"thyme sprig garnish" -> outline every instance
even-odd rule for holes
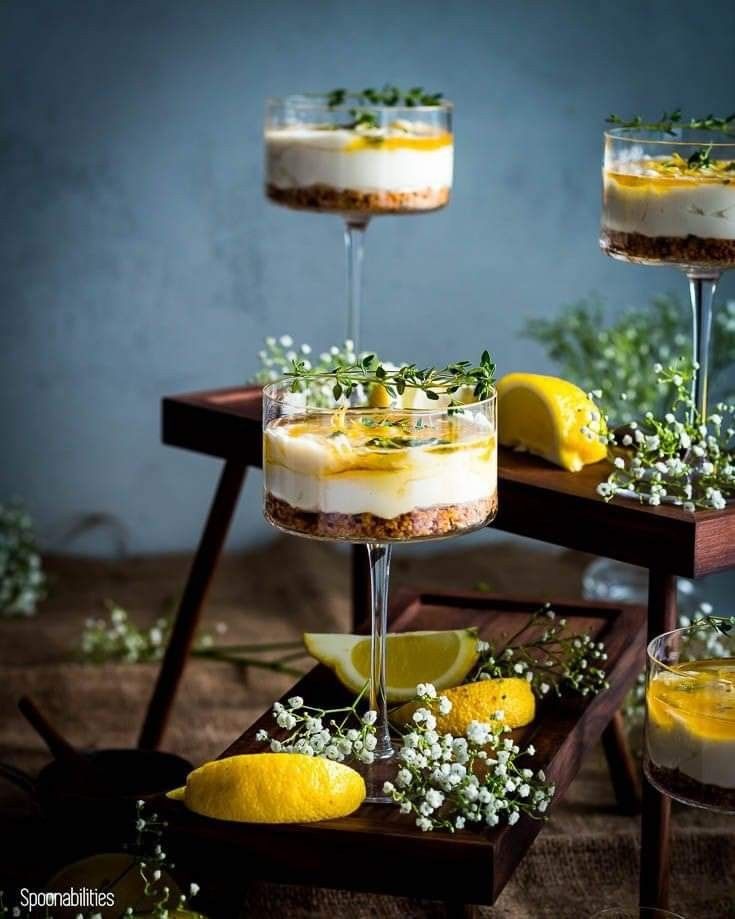
[[[712,614],[708,614],[696,623],[697,625],[705,623],[721,635],[728,636],[735,628],[735,616],[720,616]]]
[[[735,133],[735,112],[723,118],[710,114],[702,118],[692,118],[687,121],[683,119],[681,108],[677,108],[671,112],[664,112],[659,121],[647,121],[639,115],[627,120],[613,113],[606,119],[606,123],[625,129],[637,128],[642,130],[657,131],[673,135],[681,128],[687,128],[695,130],[721,131],[725,133]]]
[[[350,101],[355,103],[359,106],[371,105],[393,107],[397,106],[414,107],[431,107],[440,105],[443,98],[443,93],[429,93],[422,87],[413,87],[405,91],[392,84],[385,84],[382,89],[368,88],[358,91],[354,91],[343,88],[338,88],[327,93],[327,103],[330,108],[336,108]]]
[[[335,365],[326,376],[333,378],[332,393],[335,401],[348,400],[357,387],[382,386],[391,398],[396,398],[409,389],[422,390],[429,400],[437,401],[443,396],[451,396],[449,408],[458,409],[463,403],[453,397],[462,389],[471,389],[474,398],[479,401],[489,398],[494,389],[495,365],[487,350],[482,353],[479,365],[474,366],[468,361],[454,362],[443,368],[420,368],[415,364],[407,364],[397,369],[386,367],[372,354],[368,354],[350,365]],[[297,357],[292,360],[291,370],[285,374],[285,379],[291,381],[291,392],[301,392],[308,384],[323,383],[325,374],[309,367],[308,363]]]
[[[698,169],[704,169],[712,166],[710,156],[713,146],[711,143],[705,147],[696,150],[687,158],[687,164],[689,168]]]

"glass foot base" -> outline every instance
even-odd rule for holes
[[[354,763],[350,764],[362,775],[365,782],[367,795],[364,803],[375,804],[394,804],[393,799],[382,790],[385,782],[394,780],[397,769],[396,747],[392,747],[391,751],[383,757],[375,760],[372,764]]]

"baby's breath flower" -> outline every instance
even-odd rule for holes
[[[369,710],[360,716],[357,710],[364,694],[364,690],[350,706],[330,710],[319,709],[309,705],[298,695],[288,699],[288,710],[279,701],[272,705],[272,713],[277,726],[288,734],[284,737],[271,737],[267,730],[261,729],[256,733],[256,740],[262,743],[268,743],[272,752],[300,753],[304,755],[321,757],[340,762],[352,758],[369,765],[374,759],[374,751],[377,746],[375,727],[377,713]],[[342,720],[338,722],[333,715],[343,715]]]
[[[604,646],[598,648],[588,635],[566,634],[567,619],[556,620],[553,610],[546,604],[528,620],[524,620],[522,626],[503,649],[495,648],[490,642],[480,654],[477,667],[471,676],[471,680],[479,680],[523,675],[537,695],[543,697],[553,689],[558,694],[570,690],[586,695],[599,692],[607,686],[605,672],[589,666],[590,655],[595,660],[603,660]],[[514,643],[522,634],[524,638],[522,645]],[[495,713],[494,718],[503,721],[502,714]]]
[[[533,754],[532,746],[522,752],[511,738],[504,736],[509,729],[497,719],[498,711],[491,722],[472,721],[463,738],[447,733],[440,737],[431,725],[433,707],[439,708],[440,699],[428,701],[418,691],[425,687],[417,687],[417,697],[424,702],[414,726],[401,737],[402,745],[398,755],[399,767],[394,781],[386,784],[384,789],[400,807],[401,814],[413,814],[417,827],[427,832],[433,829],[443,829],[454,832],[474,823],[497,826],[503,814],[512,826],[523,812],[538,818],[548,806],[554,790],[536,777],[532,769],[517,765],[517,757]],[[474,763],[484,763],[481,770],[475,769]]]
[[[668,389],[670,406],[658,419],[652,411],[646,413],[640,429],[634,432],[635,452],[628,466],[619,456],[614,462],[615,469],[607,481],[598,485],[598,493],[607,501],[618,495],[634,498],[655,507],[668,502],[691,512],[699,508],[724,509],[728,499],[735,496],[735,430],[731,427],[735,416],[735,404],[718,403],[718,412],[708,418],[712,425],[711,431],[694,405],[690,389],[693,369],[682,360],[668,367],[659,366],[656,372],[659,383]],[[624,435],[620,442],[625,446],[626,440]]]
[[[438,702],[438,710],[441,715],[448,715],[451,711],[453,706],[451,700],[445,696],[440,696]]]

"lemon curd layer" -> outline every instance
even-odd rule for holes
[[[493,429],[485,417],[468,409],[458,415],[436,417],[430,421],[399,412],[334,415],[286,416],[268,424],[264,437],[265,488],[270,494],[303,511],[354,515],[368,513],[388,520],[418,509],[484,500],[495,494],[497,483],[497,447]]]
[[[266,153],[266,183],[282,189],[304,188],[316,185],[367,192],[403,192],[428,189],[451,189],[453,169],[453,137],[450,133],[412,122],[401,122],[387,128],[373,129],[330,128],[299,125],[267,130],[265,135]]]
[[[698,782],[730,789],[735,788],[735,659],[711,659],[684,663],[658,674],[650,681],[647,694],[648,727],[647,732],[649,756],[656,766],[677,770]]]
[[[653,237],[685,237],[690,235],[708,239],[735,239],[735,161],[716,160],[707,168],[695,169],[680,158],[661,157],[622,162],[603,170],[603,227],[618,232],[637,233]]]

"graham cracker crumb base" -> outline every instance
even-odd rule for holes
[[[378,542],[442,537],[483,525],[493,518],[497,511],[497,493],[476,501],[417,509],[390,519],[383,518],[369,513],[356,514],[324,513],[301,510],[267,492],[265,502],[265,513],[270,522],[285,529],[316,537],[339,540]]]
[[[295,209],[325,212],[373,214],[397,214],[435,210],[443,207],[449,202],[451,189],[447,187],[437,189],[429,187],[415,191],[399,192],[380,191],[366,192],[350,189],[339,189],[320,184],[303,187],[284,189],[271,184],[266,184],[266,196],[278,204]]]

